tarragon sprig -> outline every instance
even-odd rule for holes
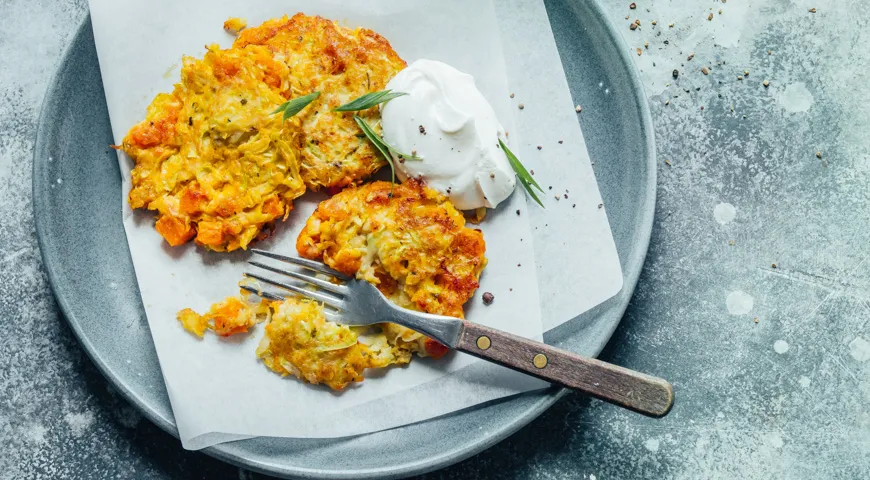
[[[272,114],[280,113],[283,112],[283,116],[282,121],[285,121],[289,118],[295,115],[320,96],[320,92],[314,92],[303,96],[292,99],[279,106]]]
[[[499,144],[506,155],[512,168],[515,172],[520,182],[529,195],[543,208],[545,208],[543,204],[532,188],[533,186],[543,193],[543,190],[514,154],[500,138],[499,140]]]
[[[392,182],[395,183],[395,167],[393,162],[393,158],[390,152],[395,153],[400,159],[417,160],[423,160],[415,155],[409,155],[401,152],[396,149],[383,140],[364,119],[357,115],[354,115],[353,118],[368,139],[387,161],[391,169],[392,178]]]
[[[392,92],[392,90],[385,90],[383,91],[368,93],[334,109],[335,112],[344,112],[365,110],[398,97],[409,94],[402,92]]]

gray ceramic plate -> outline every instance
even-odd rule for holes
[[[113,142],[90,23],[86,21],[78,30],[45,97],[34,157],[33,192],[37,231],[44,261],[57,301],[83,347],[110,382],[155,424],[176,435],[174,421],[139,295],[121,219],[120,175],[115,153],[107,147]],[[574,98],[583,107],[582,126],[609,215],[625,275],[625,287],[618,296],[546,336],[549,343],[589,355],[599,354],[622,316],[642,268],[650,236],[655,200],[655,156],[651,120],[641,87],[626,48],[597,5],[590,1],[550,0],[547,8]],[[205,450],[208,454],[250,469],[278,475],[311,478],[343,478],[398,477],[444,467],[488,448],[534,419],[564,394],[559,389],[552,389],[487,404],[440,418],[379,433],[350,438],[319,440],[260,438],[219,445]],[[609,86],[611,94],[604,96],[599,81]]]

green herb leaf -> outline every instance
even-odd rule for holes
[[[530,185],[525,179],[518,177],[520,182],[529,195],[543,208],[545,208],[542,202],[534,191]]]
[[[389,89],[384,91],[374,92],[365,94],[350,102],[336,108],[332,111],[339,112],[359,111],[368,109],[380,104],[401,96],[407,95],[407,93],[401,92],[393,92]]]
[[[514,154],[500,138],[499,140],[499,144],[507,157],[511,166],[515,172],[521,184],[533,199],[543,208],[545,207],[532,188],[533,186],[543,193],[543,190]]]
[[[315,92],[289,100],[277,108],[272,114],[283,112],[283,116],[282,121],[285,121],[289,118],[295,115],[320,96],[320,92]]]
[[[382,137],[376,133],[374,131],[368,123],[362,118],[357,115],[354,115],[354,119],[364,132],[365,136],[381,150],[394,153],[394,154],[402,159],[418,161],[423,161],[422,157],[401,152],[391,145],[384,141]]]
[[[371,127],[365,120],[357,115],[354,115],[354,119],[365,135],[368,139],[387,161],[391,169],[392,177],[392,182],[395,183],[395,168],[393,163],[393,159],[384,141]]]

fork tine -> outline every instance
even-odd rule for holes
[[[245,285],[240,285],[240,288],[245,290],[258,296],[265,299],[278,301],[282,301],[285,299],[278,295],[273,294],[269,292],[262,291],[252,287]]]
[[[337,312],[324,309],[323,313],[326,320],[331,322],[340,324],[344,323],[342,320],[342,316],[337,313]]]
[[[253,253],[262,255],[271,258],[300,266],[312,270],[330,275],[344,281],[350,281],[351,277],[330,268],[319,262],[301,258],[287,256],[259,249],[255,248],[250,249]]]
[[[333,293],[340,294],[347,294],[348,288],[342,285],[337,285],[327,281],[316,278],[312,276],[297,272],[283,270],[255,261],[249,261],[249,264],[276,273],[289,276],[303,281]]]
[[[270,285],[294,292],[300,295],[311,298],[330,306],[338,309],[342,309],[344,305],[343,301],[334,297],[309,290],[285,283],[272,280],[259,275],[248,273],[244,273],[245,276],[261,281]]]
[[[275,301],[283,301],[285,298],[269,292],[259,290],[253,287],[246,285],[242,285],[239,287],[262,298]],[[328,309],[324,309],[323,313],[325,318],[329,321],[340,324],[344,323],[342,319],[343,318],[336,310]]]

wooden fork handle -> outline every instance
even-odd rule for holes
[[[672,386],[665,380],[594,359],[586,357],[484,326],[466,322],[456,349],[565,387],[581,391],[600,399],[652,417],[662,417],[670,411],[674,399]]]

